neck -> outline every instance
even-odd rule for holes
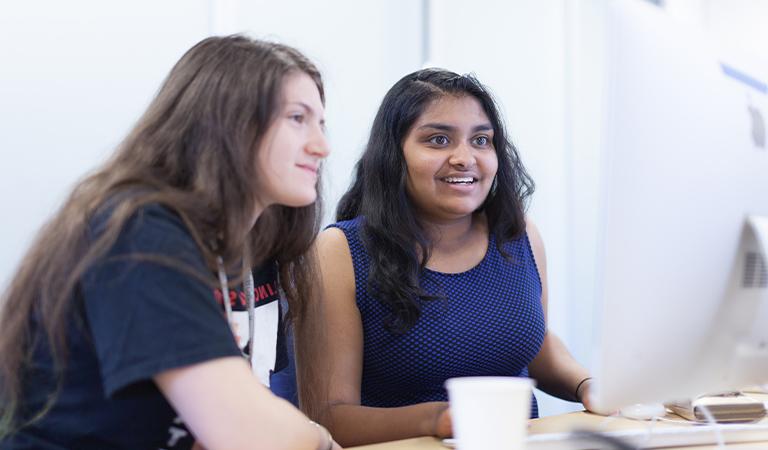
[[[268,205],[266,205],[260,200],[259,200],[254,207],[253,214],[253,216],[251,228],[253,228],[258,220],[258,219]]]
[[[469,241],[477,237],[478,233],[486,234],[487,222],[484,213],[476,213],[458,219],[444,220],[426,219],[422,219],[421,222],[425,230],[432,245],[433,251],[450,251],[454,249],[463,247]]]

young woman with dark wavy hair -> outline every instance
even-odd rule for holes
[[[327,424],[342,445],[355,445],[425,435],[444,437],[452,435],[444,381],[451,377],[489,375],[534,377],[541,389],[567,400],[588,402],[589,376],[546,325],[547,291],[543,243],[535,226],[524,212],[534,186],[509,138],[492,97],[475,78],[437,69],[426,69],[407,75],[395,84],[386,95],[375,118],[367,146],[356,168],[354,182],[337,207],[337,223],[322,233],[318,241],[324,305],[323,323],[332,344],[314,356],[330,363],[330,371],[316,380],[319,386],[329,385]],[[534,398],[532,416],[538,415]]]
[[[319,164],[329,151],[324,132],[324,98],[321,77],[314,65],[294,48],[238,36],[206,38],[188,51],[173,68],[152,103],[109,161],[82,181],[39,234],[3,295],[0,322],[0,449],[97,449],[190,448],[196,442],[209,449],[268,448],[323,449],[335,447],[329,435],[288,403],[272,395],[263,384],[277,359],[278,291],[285,291],[296,330],[297,353],[311,352],[319,340],[306,321],[316,280],[310,249],[318,229],[320,205],[317,192]],[[316,366],[299,366],[299,380],[311,375]],[[311,395],[302,396],[306,407],[311,410]]]

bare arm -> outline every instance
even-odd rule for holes
[[[163,372],[153,378],[159,388],[194,434],[199,444],[210,450],[225,449],[229,450],[246,449],[317,449],[327,445],[326,437],[297,410],[287,402],[271,394],[253,375],[244,360],[238,357],[226,357]]]
[[[559,337],[547,330],[541,349],[529,366],[530,375],[536,380],[539,388],[550,394],[569,401],[586,401],[585,407],[589,408],[589,402],[585,395],[589,391],[590,381],[583,383],[579,388],[579,398],[575,397],[577,387],[581,381],[589,377],[589,372],[574,359]],[[548,300],[546,258],[543,242],[537,227],[532,221],[527,220],[527,230],[531,245],[541,278],[542,288],[542,303],[546,320],[547,316]]]
[[[348,243],[342,231],[334,227],[320,233],[317,246],[321,269],[322,285],[323,317],[317,319],[322,320],[332,345],[325,346],[317,357],[329,363],[329,370],[316,381],[319,386],[330,385],[328,398],[330,420],[327,424],[335,439],[342,445],[349,446],[437,434],[438,419],[447,407],[445,402],[431,402],[396,408],[384,408],[362,407],[360,398],[363,354],[363,334],[360,314],[355,299],[354,271]]]

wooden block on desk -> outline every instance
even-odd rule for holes
[[[703,396],[689,402],[678,402],[667,405],[669,408],[677,414],[689,420],[700,422],[708,422],[704,409],[708,409],[716,421],[721,423],[736,422],[752,422],[763,419],[766,415],[766,410],[765,405],[762,400],[757,400],[749,396],[741,395],[724,395],[720,396]]]

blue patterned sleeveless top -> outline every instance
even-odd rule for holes
[[[511,259],[507,259],[499,252],[491,235],[486,256],[478,265],[462,273],[450,274],[425,269],[420,276],[421,287],[428,293],[446,299],[423,302],[421,315],[415,326],[403,335],[391,334],[383,325],[389,309],[368,293],[368,282],[370,259],[359,234],[362,220],[358,218],[330,225],[343,231],[349,244],[355,275],[356,303],[361,315],[363,334],[363,359],[361,402],[362,406],[395,407],[431,401],[447,401],[447,393],[443,384],[448,378],[467,376],[528,376],[527,366],[538,353],[545,335],[545,322],[541,300],[541,283],[527,234],[503,245]],[[538,418],[538,407],[534,396],[530,416]]]

